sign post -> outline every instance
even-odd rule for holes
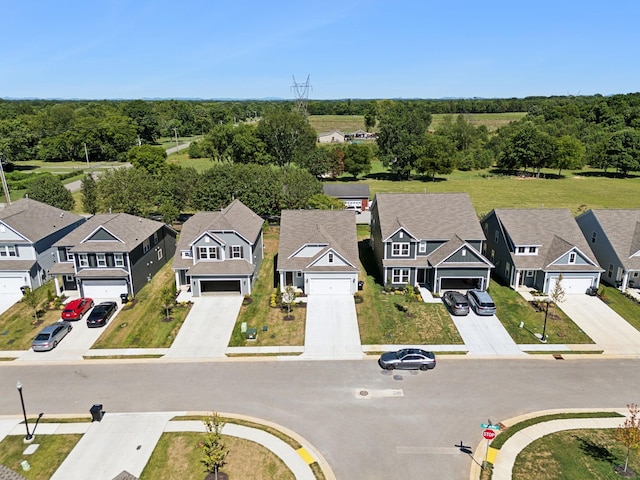
[[[485,456],[485,462],[487,461],[488,455],[488,450],[490,442],[496,437],[496,431],[488,428],[484,430],[483,430],[482,434],[483,436],[487,441],[487,446]]]

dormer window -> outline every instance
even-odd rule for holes
[[[409,243],[405,242],[401,243],[395,242],[397,243],[392,243],[392,255],[395,256],[405,256],[403,257],[409,256],[410,249],[409,247]]]
[[[191,252],[188,250],[184,250],[182,251],[181,252],[181,258],[185,259],[189,259],[193,257],[191,257]]]
[[[575,252],[571,252],[569,255],[569,258],[568,263],[571,264],[575,264],[576,258],[576,254]]]
[[[3,257],[16,257],[17,255],[16,245],[0,245],[0,256]]]
[[[537,247],[529,247],[529,254],[537,254]]]
[[[239,259],[243,258],[242,246],[238,245],[232,245],[230,248],[230,254],[232,259]]]
[[[525,252],[525,247],[518,247],[518,254],[524,254]]]

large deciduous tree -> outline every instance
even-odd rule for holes
[[[305,116],[297,112],[282,109],[278,109],[262,117],[258,124],[257,134],[266,146],[266,151],[273,157],[276,164],[282,167],[298,162],[315,148],[317,140],[317,135]]]
[[[424,138],[423,143],[414,147],[416,158],[415,167],[418,172],[423,173],[431,174],[433,180],[436,174],[446,174],[451,173],[455,165],[456,151],[454,144],[447,138],[441,135],[432,134],[428,132],[424,134]]]
[[[47,204],[65,210],[72,210],[76,204],[71,193],[62,183],[58,177],[48,174],[44,174],[38,176],[28,184],[26,191],[26,195],[30,198]]]
[[[640,132],[632,128],[627,128],[614,132],[611,136],[607,145],[606,154],[609,164],[615,167],[618,172],[626,176],[631,171],[636,171],[640,170]]]
[[[134,215],[145,216],[154,210],[154,203],[156,187],[156,183],[151,175],[145,169],[129,168],[116,168],[104,172],[98,182],[98,210],[102,212],[122,212]]]
[[[569,135],[564,135],[555,140],[555,148],[553,165],[558,169],[558,176],[560,176],[563,169],[576,169],[581,168],[584,164],[585,147],[579,140]]]
[[[135,146],[130,149],[127,156],[127,160],[136,168],[140,168],[155,176],[161,176],[167,166],[167,155],[165,149],[159,146],[146,145]]]
[[[512,128],[505,130],[506,135],[502,142],[502,150],[498,160],[498,166],[502,168],[514,170],[521,169],[525,171],[530,168],[539,174],[541,168],[549,166],[553,157],[554,143],[553,139],[545,132],[541,131],[536,125],[531,122],[525,122],[513,126]]]
[[[371,161],[373,156],[371,148],[366,144],[359,144],[355,143],[353,144],[348,144],[345,149],[344,166],[344,171],[350,174],[355,178],[361,174],[365,174],[371,172]]]

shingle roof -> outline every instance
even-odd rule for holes
[[[368,184],[358,183],[323,183],[323,192],[325,195],[340,198],[369,198],[370,192]]]
[[[197,238],[205,232],[235,231],[251,244],[255,242],[261,232],[264,220],[241,202],[236,199],[225,208],[220,211],[208,212],[199,212],[192,216],[183,224],[176,251],[190,250],[190,244]],[[173,268],[188,268],[193,265],[193,259],[184,259],[178,254],[174,256]]]
[[[594,255],[569,209],[495,209],[494,212],[513,242],[517,246],[539,246],[538,255],[511,255],[518,269],[544,269],[575,246],[583,254],[595,265],[566,266],[565,270],[600,270]]]
[[[23,476],[3,465],[0,465],[0,480],[25,480],[27,479]]]
[[[307,271],[318,270],[341,271],[359,271],[359,262],[355,212],[342,210],[283,210],[281,218],[280,237],[278,257],[278,270],[294,270]],[[330,247],[354,267],[336,267],[332,266],[322,267],[308,267],[314,260],[325,253]],[[289,257],[302,247],[309,244],[324,244],[328,246],[320,251],[313,257]]]
[[[377,206],[382,238],[386,239],[402,226],[418,239],[449,240],[457,236],[466,241],[477,240],[484,240],[485,237],[470,199],[468,193],[431,193],[415,194],[377,194],[374,201]]]
[[[23,272],[30,271],[36,262],[36,259],[30,259],[26,260],[0,260],[0,271],[8,271]]]
[[[640,209],[593,209],[591,211],[599,223],[617,254],[627,269],[640,269],[640,257],[632,257],[630,256],[640,251]]]
[[[0,210],[0,221],[27,238],[29,241],[34,243],[61,229],[65,228],[74,223],[82,220],[82,217],[61,209],[27,198],[23,198]]]
[[[124,213],[116,214],[101,214],[95,215],[53,245],[60,247],[73,247],[72,252],[102,252],[106,251],[119,252],[129,252],[166,225],[160,222]],[[101,227],[122,241],[91,241],[80,243]]]

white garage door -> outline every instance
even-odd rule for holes
[[[86,297],[102,299],[105,298],[112,298],[117,299],[123,293],[127,293],[126,280],[86,280],[82,282],[84,295]]]
[[[344,294],[348,295],[352,292],[350,290],[351,284],[351,279],[347,278],[309,278],[309,294]]]
[[[592,280],[589,278],[563,278],[561,285],[564,290],[565,294],[585,294],[587,289],[592,285]],[[558,279],[552,278],[549,283],[549,294],[553,293],[557,280]]]
[[[21,293],[20,287],[27,285],[23,277],[0,277],[0,293],[22,294]]]

